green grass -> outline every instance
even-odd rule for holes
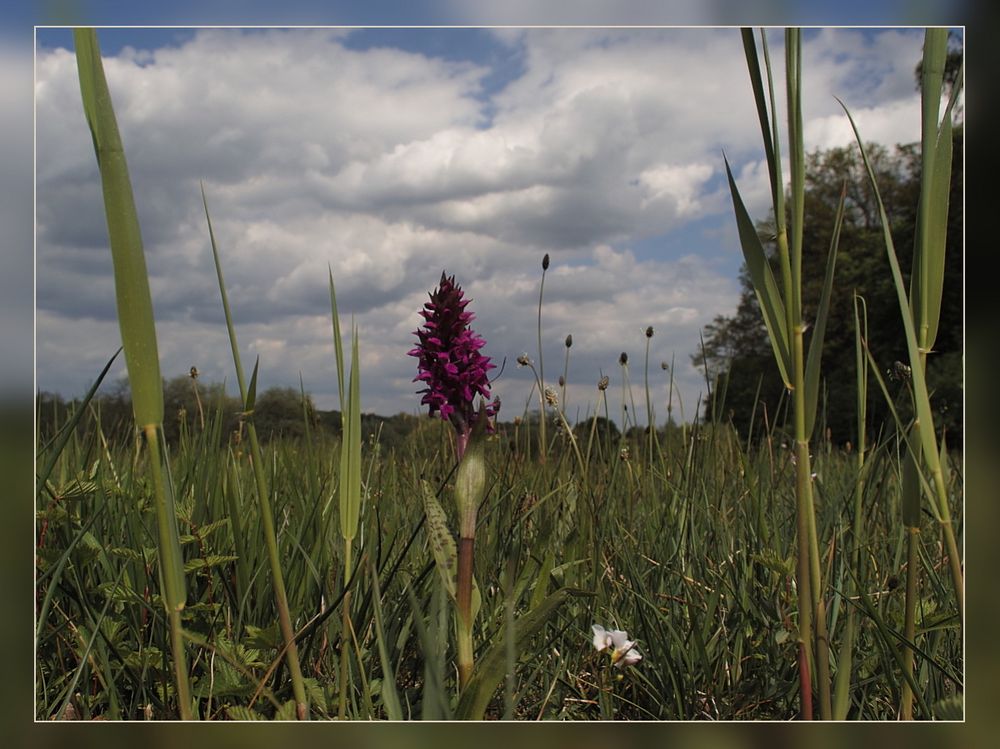
[[[563,586],[591,594],[567,597],[528,641],[518,639],[510,679],[497,684],[484,716],[523,719],[788,719],[798,712],[794,588],[794,470],[781,433],[749,449],[725,426],[699,424],[687,433],[660,433],[660,452],[651,463],[645,436],[630,446],[628,462],[609,450],[582,472],[570,443],[557,440],[544,466],[511,448],[511,433],[500,433],[486,445],[489,482],[477,529],[475,572],[483,597],[473,636],[478,658],[506,637],[508,602],[517,620]],[[332,441],[274,441],[263,447],[276,521],[280,556],[312,718],[333,718],[342,692],[349,719],[451,717],[459,707],[450,615],[428,542],[421,497],[421,478],[446,491],[455,458],[433,422],[397,451],[365,450],[363,498],[354,553],[347,681],[340,678],[343,544],[336,540],[339,445]],[[52,598],[38,626],[37,718],[48,719],[69,700],[82,716],[131,719],[176,717],[178,708],[169,665],[169,631],[159,599],[154,497],[145,464],[149,456],[131,444],[103,444],[101,422],[88,412],[56,458],[51,478],[38,497],[38,599]],[[192,690],[201,718],[295,717],[291,680],[279,654],[282,648],[251,467],[241,445],[216,448],[222,409],[206,402],[206,429],[190,424],[169,456],[189,594],[182,616],[188,642]],[[830,542],[823,550],[833,653],[839,650],[849,611],[856,615],[847,718],[893,719],[902,683],[899,650],[903,619],[905,540],[898,523],[903,459],[891,440],[872,448],[862,502],[861,566],[852,563],[856,459],[834,448],[816,450],[817,531]],[[921,552],[927,565],[918,614],[917,717],[962,688],[961,638],[948,570],[939,566],[939,540],[923,533]],[[645,657],[619,679],[590,644],[591,623],[629,630]],[[961,477],[948,470],[953,516],[961,519]],[[452,502],[441,503],[455,528]],[[316,472],[309,482],[301,480],[307,464]]]
[[[258,440],[253,420],[257,368],[245,385],[215,237],[211,237],[240,388],[240,427],[225,439],[232,418],[221,390],[183,420],[175,441],[162,436],[162,399],[152,311],[127,172],[93,33],[78,34],[82,92],[102,171],[125,352],[136,401],[131,431],[104,420],[90,393],[36,449],[36,718],[130,719],[431,719],[474,718],[601,720],[790,719],[819,701],[821,715],[863,720],[957,718],[963,715],[962,573],[955,543],[963,522],[961,461],[937,443],[920,356],[934,326],[934,222],[922,231],[930,246],[918,289],[923,332],[918,340],[888,229],[887,254],[906,327],[920,432],[898,419],[861,439],[861,456],[811,437],[820,373],[818,343],[806,355],[797,278],[801,210],[792,211],[790,260],[781,259],[782,295],[733,183],[734,205],[779,367],[798,395],[782,420],[770,417],[757,442],[746,443],[728,424],[697,423],[616,437],[605,422],[611,408],[637,413],[623,354],[620,404],[608,404],[608,378],[595,389],[579,424],[571,425],[538,369],[538,396],[555,411],[550,435],[530,411],[480,444],[486,487],[478,463],[457,471],[450,425],[428,420],[392,449],[361,437],[359,343],[355,331],[348,379],[331,276],[331,304],[346,443],[311,429],[303,392],[303,439]],[[591,624],[627,630],[643,655],[641,663],[618,671],[591,644]],[[859,435],[868,398],[887,386],[867,352],[864,304],[856,305]],[[747,45],[769,161],[780,176],[780,150],[767,116],[755,48]],[[455,547],[455,529],[475,541],[471,577]],[[921,511],[936,518],[942,535],[920,532]],[[792,169],[801,178],[797,130]],[[643,381],[650,416],[647,349]],[[451,598],[463,614],[457,631]],[[465,510],[458,518],[455,485]],[[785,200],[774,181],[776,207]]]

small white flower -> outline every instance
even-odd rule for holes
[[[635,645],[635,641],[628,640],[628,632],[621,630],[606,631],[601,625],[592,625],[594,646],[599,652],[610,648],[611,661],[613,665],[618,668],[638,663],[643,657]]]

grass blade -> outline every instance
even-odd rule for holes
[[[787,387],[791,387],[791,357],[785,303],[778,288],[764,249],[755,227],[744,205],[727,160],[726,169],[736,217],[740,241],[744,256],[761,309],[782,379]]]
[[[821,295],[817,311],[815,324],[808,351],[805,370],[806,408],[806,434],[811,435],[814,428],[818,402],[822,353],[831,297],[840,236],[843,220],[847,186],[845,181],[838,205]]]

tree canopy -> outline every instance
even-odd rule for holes
[[[829,428],[832,439],[840,444],[856,438],[856,369],[853,293],[864,297],[868,312],[869,347],[883,376],[892,370],[896,361],[907,361],[906,343],[883,241],[877,207],[857,147],[817,150],[807,156],[803,253],[803,301],[806,320],[815,315],[841,191],[846,188],[846,203],[822,362],[823,384],[817,428]],[[745,435],[764,427],[763,414],[775,425],[784,392],[773,358],[755,293],[745,267],[741,273],[742,294],[734,316],[719,316],[705,328],[703,349],[692,356],[693,363],[705,369],[717,389],[706,405],[705,419],[730,421]],[[945,275],[939,335],[927,367],[937,425],[947,428],[949,444],[960,443],[962,422],[963,266],[963,196],[962,127],[955,132]],[[912,261],[920,183],[920,157],[918,144],[888,148],[874,144],[868,146],[901,266],[907,279]],[[869,386],[869,428],[879,429],[889,415],[883,396],[874,381]],[[758,224],[758,232],[772,257],[775,252],[773,215]],[[886,377],[887,386],[899,396],[905,387],[905,382]],[[905,398],[897,398],[897,405],[905,409]]]

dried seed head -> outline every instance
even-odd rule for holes
[[[523,353],[517,357],[516,361],[519,366],[530,366],[532,363],[532,361],[526,353]]]
[[[912,372],[911,367],[900,361],[895,361],[889,372],[890,377],[898,381],[908,381],[911,377]]]
[[[627,353],[623,351],[620,355],[619,360],[620,365],[626,366],[628,362],[628,357]]]
[[[565,377],[561,374],[558,379],[558,384],[560,388],[565,387],[566,383]]]
[[[549,266],[550,261],[548,253],[545,253],[542,260],[542,267],[543,271],[547,270]]]
[[[645,336],[648,338],[652,338],[654,334],[653,328],[652,326],[648,326],[645,331]]]
[[[670,368],[666,361],[662,361],[661,364],[661,370],[666,371]]]
[[[567,349],[571,347],[573,343],[573,339],[572,334],[568,334],[566,337],[565,341],[565,345]]]
[[[606,390],[609,385],[609,376],[602,376],[598,382],[598,390],[602,391]]]
[[[558,405],[558,396],[555,390],[547,386],[544,392],[544,397],[547,404],[554,407]]]
[[[199,372],[196,366],[192,366],[189,371],[189,375],[191,379],[195,380],[199,377]]]

